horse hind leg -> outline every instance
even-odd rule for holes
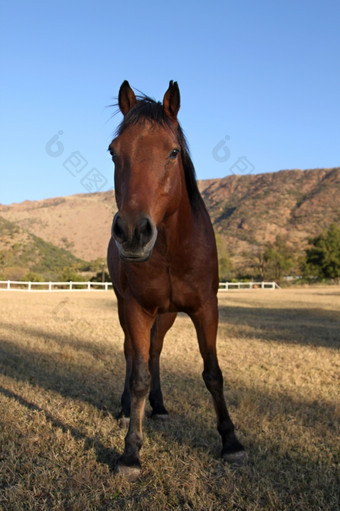
[[[150,404],[152,408],[152,418],[162,420],[166,420],[168,417],[168,413],[164,405],[160,381],[160,356],[163,346],[164,338],[167,332],[173,324],[177,314],[175,313],[168,313],[166,314],[158,315],[153,325],[151,332],[150,352],[149,363],[149,368],[151,376],[151,383],[149,397]]]
[[[162,420],[168,419],[168,413],[164,405],[160,382],[160,366],[159,361],[165,335],[175,321],[176,313],[168,314],[159,315],[156,319],[151,330],[150,345],[149,370],[151,375],[151,384],[150,388],[149,399],[152,409],[152,418]],[[126,365],[126,370],[124,388],[121,398],[121,409],[117,417],[120,427],[126,427],[129,425],[131,409],[131,395],[130,382],[132,373],[133,355],[133,349],[130,337],[121,314],[121,322],[125,331],[124,350]]]
[[[204,308],[199,313],[192,316],[193,321],[196,329],[200,350],[204,363],[204,370],[202,375],[207,388],[212,396],[217,418],[217,428],[221,436],[222,442],[222,448],[221,457],[228,463],[233,466],[239,466],[244,463],[246,456],[244,448],[237,438],[234,431],[234,425],[229,415],[226,404],[223,391],[223,377],[218,362],[216,350],[216,341],[218,317],[217,301],[212,304],[207,303]]]

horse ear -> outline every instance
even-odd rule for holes
[[[127,80],[125,80],[122,84],[119,91],[119,98],[118,96],[119,107],[124,116],[128,113],[131,108],[135,105],[136,101],[136,97]]]
[[[163,107],[166,114],[172,121],[177,121],[177,114],[179,110],[180,106],[180,95],[179,88],[177,82],[170,81],[168,90],[166,92],[163,99]]]

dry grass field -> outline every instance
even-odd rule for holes
[[[219,459],[220,442],[210,397],[201,378],[202,365],[192,325],[186,316],[180,316],[167,336],[162,357],[163,390],[166,405],[171,415],[168,423],[158,423],[147,417],[150,409],[147,404],[144,424],[143,468],[141,478],[132,484],[114,475],[112,468],[122,450],[125,431],[119,428],[114,416],[118,413],[124,375],[123,340],[116,314],[116,303],[112,292],[61,292],[57,293],[0,292],[0,510],[17,510],[217,510],[309,510],[339,510],[339,457],[340,287],[309,289],[220,292],[220,326],[218,344],[220,363],[225,379],[225,395],[240,438],[249,453],[248,463],[241,469],[233,471]]]

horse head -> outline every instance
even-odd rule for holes
[[[157,103],[146,97],[138,99],[127,81],[123,81],[119,93],[119,106],[124,118],[118,130],[117,136],[111,143],[109,148],[115,167],[115,191],[118,211],[113,220],[112,233],[121,258],[129,262],[140,262],[149,260],[156,242],[159,224],[175,212],[179,204],[185,183],[181,153],[183,148],[178,133],[177,113],[180,107],[180,95],[177,83],[171,81],[163,99],[163,103]]]

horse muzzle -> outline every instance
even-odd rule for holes
[[[139,216],[137,220],[131,222],[118,211],[113,220],[112,229],[112,235],[115,241],[121,259],[127,262],[143,262],[148,260],[152,253],[157,237],[157,228],[148,216]]]

